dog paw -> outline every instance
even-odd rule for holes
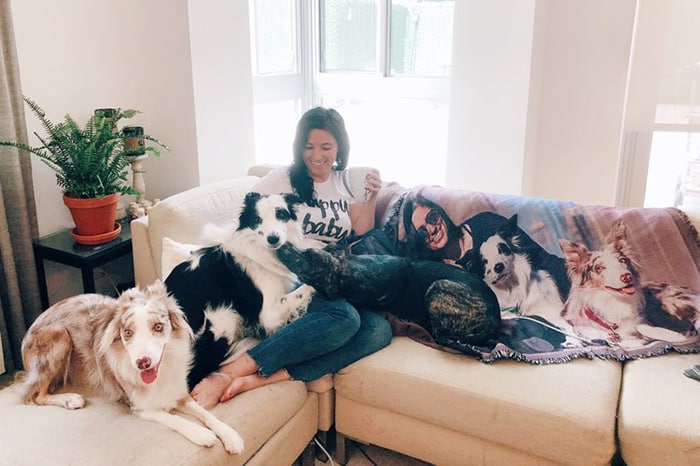
[[[282,303],[289,308],[289,316],[288,321],[294,320],[304,314],[315,293],[315,288],[305,284],[290,293],[282,299]]]
[[[231,428],[229,428],[224,431],[219,433],[219,436],[223,444],[226,451],[231,454],[240,454],[244,449],[244,441],[240,435],[236,431]]]
[[[54,404],[65,408],[71,410],[85,408],[86,402],[83,396],[79,394],[75,393],[66,393],[64,394],[59,394],[51,395],[52,402],[49,404]]]
[[[214,432],[207,428],[196,425],[192,425],[188,430],[186,435],[188,439],[197,445],[204,447],[211,447],[217,443],[218,441],[217,435]]]
[[[297,301],[297,309],[300,310],[306,310],[306,309],[311,301],[314,294],[315,294],[315,289],[311,286],[305,284],[301,286],[294,292],[294,296]]]

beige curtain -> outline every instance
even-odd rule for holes
[[[8,373],[21,367],[20,343],[27,326],[40,314],[41,307],[31,239],[38,236],[36,213],[29,154],[20,152],[13,148],[0,147],[0,329],[4,367]],[[0,140],[27,140],[22,96],[14,37],[10,0],[0,0]]]

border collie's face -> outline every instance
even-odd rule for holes
[[[517,254],[519,250],[519,241],[517,225],[517,215],[514,215],[499,228],[498,232],[484,241],[479,248],[480,266],[484,281],[493,286],[498,287],[508,287],[509,278],[514,274],[516,253]]]
[[[252,192],[246,195],[243,211],[240,216],[238,230],[248,229],[254,231],[263,239],[266,246],[273,249],[277,249],[289,240],[296,241],[301,238],[301,229],[298,223],[296,208],[300,203],[299,198],[291,194],[279,195],[263,195]]]
[[[512,246],[509,241],[500,236],[500,234],[496,234],[487,239],[481,246],[479,250],[484,281],[494,286],[498,286],[502,282],[508,279],[513,272],[514,266],[515,253]]]

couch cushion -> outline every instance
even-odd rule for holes
[[[181,243],[173,240],[168,237],[163,237],[162,242],[161,253],[160,276],[165,279],[176,266],[189,259],[193,251],[200,249],[201,245],[186,243]]]
[[[678,465],[700,465],[700,382],[685,376],[682,371],[700,363],[700,354],[669,354],[661,357],[637,360],[625,363],[619,410],[619,431],[620,447],[623,459],[628,466],[669,464]]]
[[[334,377],[337,396],[430,422],[438,426],[501,444],[544,458],[588,464],[603,464],[610,461],[615,451],[615,421],[621,374],[621,364],[615,361],[579,359],[564,364],[538,365],[509,361],[486,364],[465,356],[444,352],[425,346],[406,337],[396,337],[390,346],[343,369]],[[342,433],[341,413],[337,412],[338,431]]]
[[[209,184],[191,189],[171,196],[157,203],[149,212],[149,224],[148,233],[153,255],[153,260],[159,274],[162,261],[162,245],[163,237],[168,237],[173,240],[182,243],[188,243],[201,244],[202,229],[208,223],[225,224],[237,223],[238,216],[245,196],[259,178],[252,176],[247,176]]]
[[[255,455],[267,440],[297,415],[302,416],[294,421],[298,431],[306,433],[306,438],[296,440],[298,453],[302,450],[315,433],[317,424],[317,403],[315,394],[308,393],[303,382],[283,382],[263,387],[237,396],[232,400],[212,409],[215,415],[235,428],[245,440],[245,451],[239,455],[229,455],[220,444],[210,448],[199,448],[177,433],[155,422],[143,420],[131,414],[126,406],[89,397],[87,408],[72,411],[57,407],[28,405],[21,404],[11,387],[0,392],[0,463],[17,466],[42,464],[75,466],[101,464],[156,465],[205,465],[242,464]]]

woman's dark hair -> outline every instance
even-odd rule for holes
[[[293,144],[293,161],[289,170],[290,182],[297,195],[308,205],[314,205],[314,188],[313,181],[308,172],[304,159],[304,149],[311,131],[315,129],[328,131],[333,135],[338,145],[336,162],[332,169],[339,171],[346,168],[348,161],[350,145],[343,118],[336,110],[322,107],[315,107],[304,113],[298,123]]]
[[[419,191],[413,196],[406,196],[403,206],[403,222],[406,235],[407,251],[409,256],[421,259],[430,260],[441,260],[445,258],[445,250],[433,250],[428,247],[425,242],[425,237],[421,235],[413,226],[412,219],[414,205],[421,205],[437,211],[440,217],[445,221],[447,228],[448,242],[459,241],[462,233],[461,227],[455,224],[447,214],[443,207],[431,200],[427,198]]]

